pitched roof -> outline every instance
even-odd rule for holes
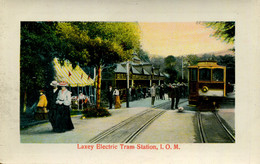
[[[143,71],[144,75],[150,75],[150,73],[148,73],[143,67]]]
[[[120,64],[117,64],[115,70],[114,69],[115,73],[127,73],[126,69]]]
[[[79,86],[87,86],[94,85],[94,81],[85,73],[79,65],[77,65],[73,70],[72,65],[68,60],[66,61],[65,62],[63,66],[60,64],[57,58],[54,58],[53,62],[56,74],[55,76],[55,80],[60,81],[66,81],[68,82],[70,86],[74,87]]]
[[[133,65],[131,68],[133,74],[143,74],[137,70]]]

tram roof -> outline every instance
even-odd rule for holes
[[[225,68],[225,66],[221,66],[217,64],[217,61],[199,61],[197,65],[187,67],[189,68],[193,68],[208,67],[221,68]]]

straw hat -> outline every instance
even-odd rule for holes
[[[58,84],[58,82],[57,81],[53,81],[49,84],[52,86],[57,86]]]
[[[178,110],[179,112],[183,112],[184,110],[184,108],[183,107],[179,107]]]
[[[41,93],[43,93],[46,92],[42,89],[38,91]]]
[[[63,81],[59,83],[59,86],[68,86],[68,82],[64,81]]]

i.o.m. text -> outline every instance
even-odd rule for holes
[[[77,144],[77,149],[88,150],[123,150],[180,150],[180,148],[178,144]]]

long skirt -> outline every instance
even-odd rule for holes
[[[57,111],[56,106],[55,108],[53,107],[49,109],[48,116],[50,122],[52,126],[54,132],[56,129],[56,119],[57,113],[56,115]]]
[[[115,109],[121,108],[120,96],[116,96],[115,101]]]
[[[48,119],[48,112],[46,108],[47,107],[37,107],[37,110],[34,114],[35,121],[36,120],[44,120]]]
[[[58,132],[65,132],[65,131],[74,129],[73,122],[72,124],[70,113],[69,106],[62,105],[58,105],[57,109],[55,125],[56,126],[55,131]]]

